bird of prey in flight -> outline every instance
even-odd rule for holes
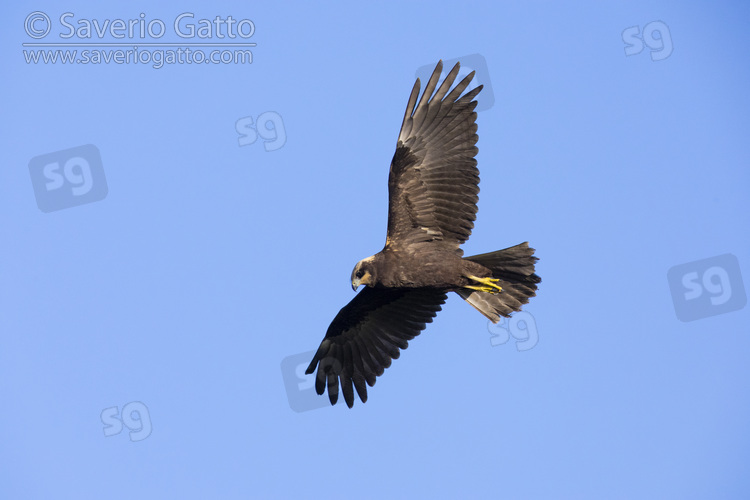
[[[439,61],[420,98],[420,79],[416,80],[407,104],[388,178],[389,200],[386,243],[381,252],[357,262],[351,276],[352,289],[366,285],[334,318],[305,373],[312,374],[316,368],[315,391],[322,395],[327,387],[331,405],[337,402],[340,390],[348,407],[353,407],[355,390],[362,402],[367,401],[367,385],[372,387],[376,381],[408,345],[434,318],[450,292],[454,292],[495,323],[521,308],[535,294],[540,277],[535,274],[534,250],[525,242],[503,250],[465,257],[460,246],[469,238],[477,212],[479,174],[475,157],[477,153],[476,97],[483,87],[479,86],[461,96],[475,75],[473,71],[453,88],[460,67],[457,63],[438,86],[443,64]]]

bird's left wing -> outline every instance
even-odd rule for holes
[[[316,392],[322,395],[327,385],[331,405],[338,401],[339,381],[347,405],[351,408],[354,403],[354,388],[363,403],[367,400],[366,384],[372,386],[392,361],[400,356],[400,349],[406,349],[409,341],[419,334],[436,315],[447,298],[446,293],[439,290],[422,288],[408,289],[397,289],[366,287],[348,304],[342,308],[329,327],[325,337],[306,371],[307,375],[312,374],[318,366],[315,384]]]
[[[439,61],[419,100],[420,80],[416,81],[408,102],[398,139],[397,148],[391,163],[388,185],[389,195],[388,229],[386,246],[396,250],[408,248],[415,252],[426,243],[433,249],[436,242],[461,254],[460,245],[470,237],[477,211],[479,173],[475,157],[477,153],[476,96],[483,89],[481,85],[462,95],[474,76],[473,71],[450,90],[459,72],[459,64],[455,65],[438,87],[443,64]]]

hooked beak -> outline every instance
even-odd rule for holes
[[[352,289],[356,292],[358,288],[360,285],[360,279],[356,278],[355,277],[352,281]]]

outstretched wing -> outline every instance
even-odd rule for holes
[[[417,78],[408,102],[389,176],[389,205],[387,246],[394,250],[409,248],[413,251],[422,243],[440,241],[448,248],[462,253],[458,246],[469,238],[477,212],[479,174],[474,156],[479,152],[475,145],[478,139],[474,98],[483,86],[477,87],[460,97],[473,78],[473,71],[448,93],[459,71],[459,63],[454,67],[434,94],[442,69],[441,60],[433,72],[417,106],[420,84]]]
[[[433,289],[398,289],[365,287],[349,304],[342,308],[329,327],[325,337],[306,371],[309,375],[318,367],[315,384],[316,392],[322,395],[327,385],[331,405],[338,401],[339,381],[347,405],[351,408],[354,403],[354,388],[363,403],[367,400],[366,384],[372,386],[392,361],[400,356],[400,349],[406,349],[409,341],[419,334],[436,315],[447,297],[444,292]]]

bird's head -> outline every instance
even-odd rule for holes
[[[374,286],[376,279],[376,272],[374,264],[375,258],[372,256],[358,262],[354,268],[351,277],[351,281],[353,290],[356,291],[360,285],[365,285]]]

